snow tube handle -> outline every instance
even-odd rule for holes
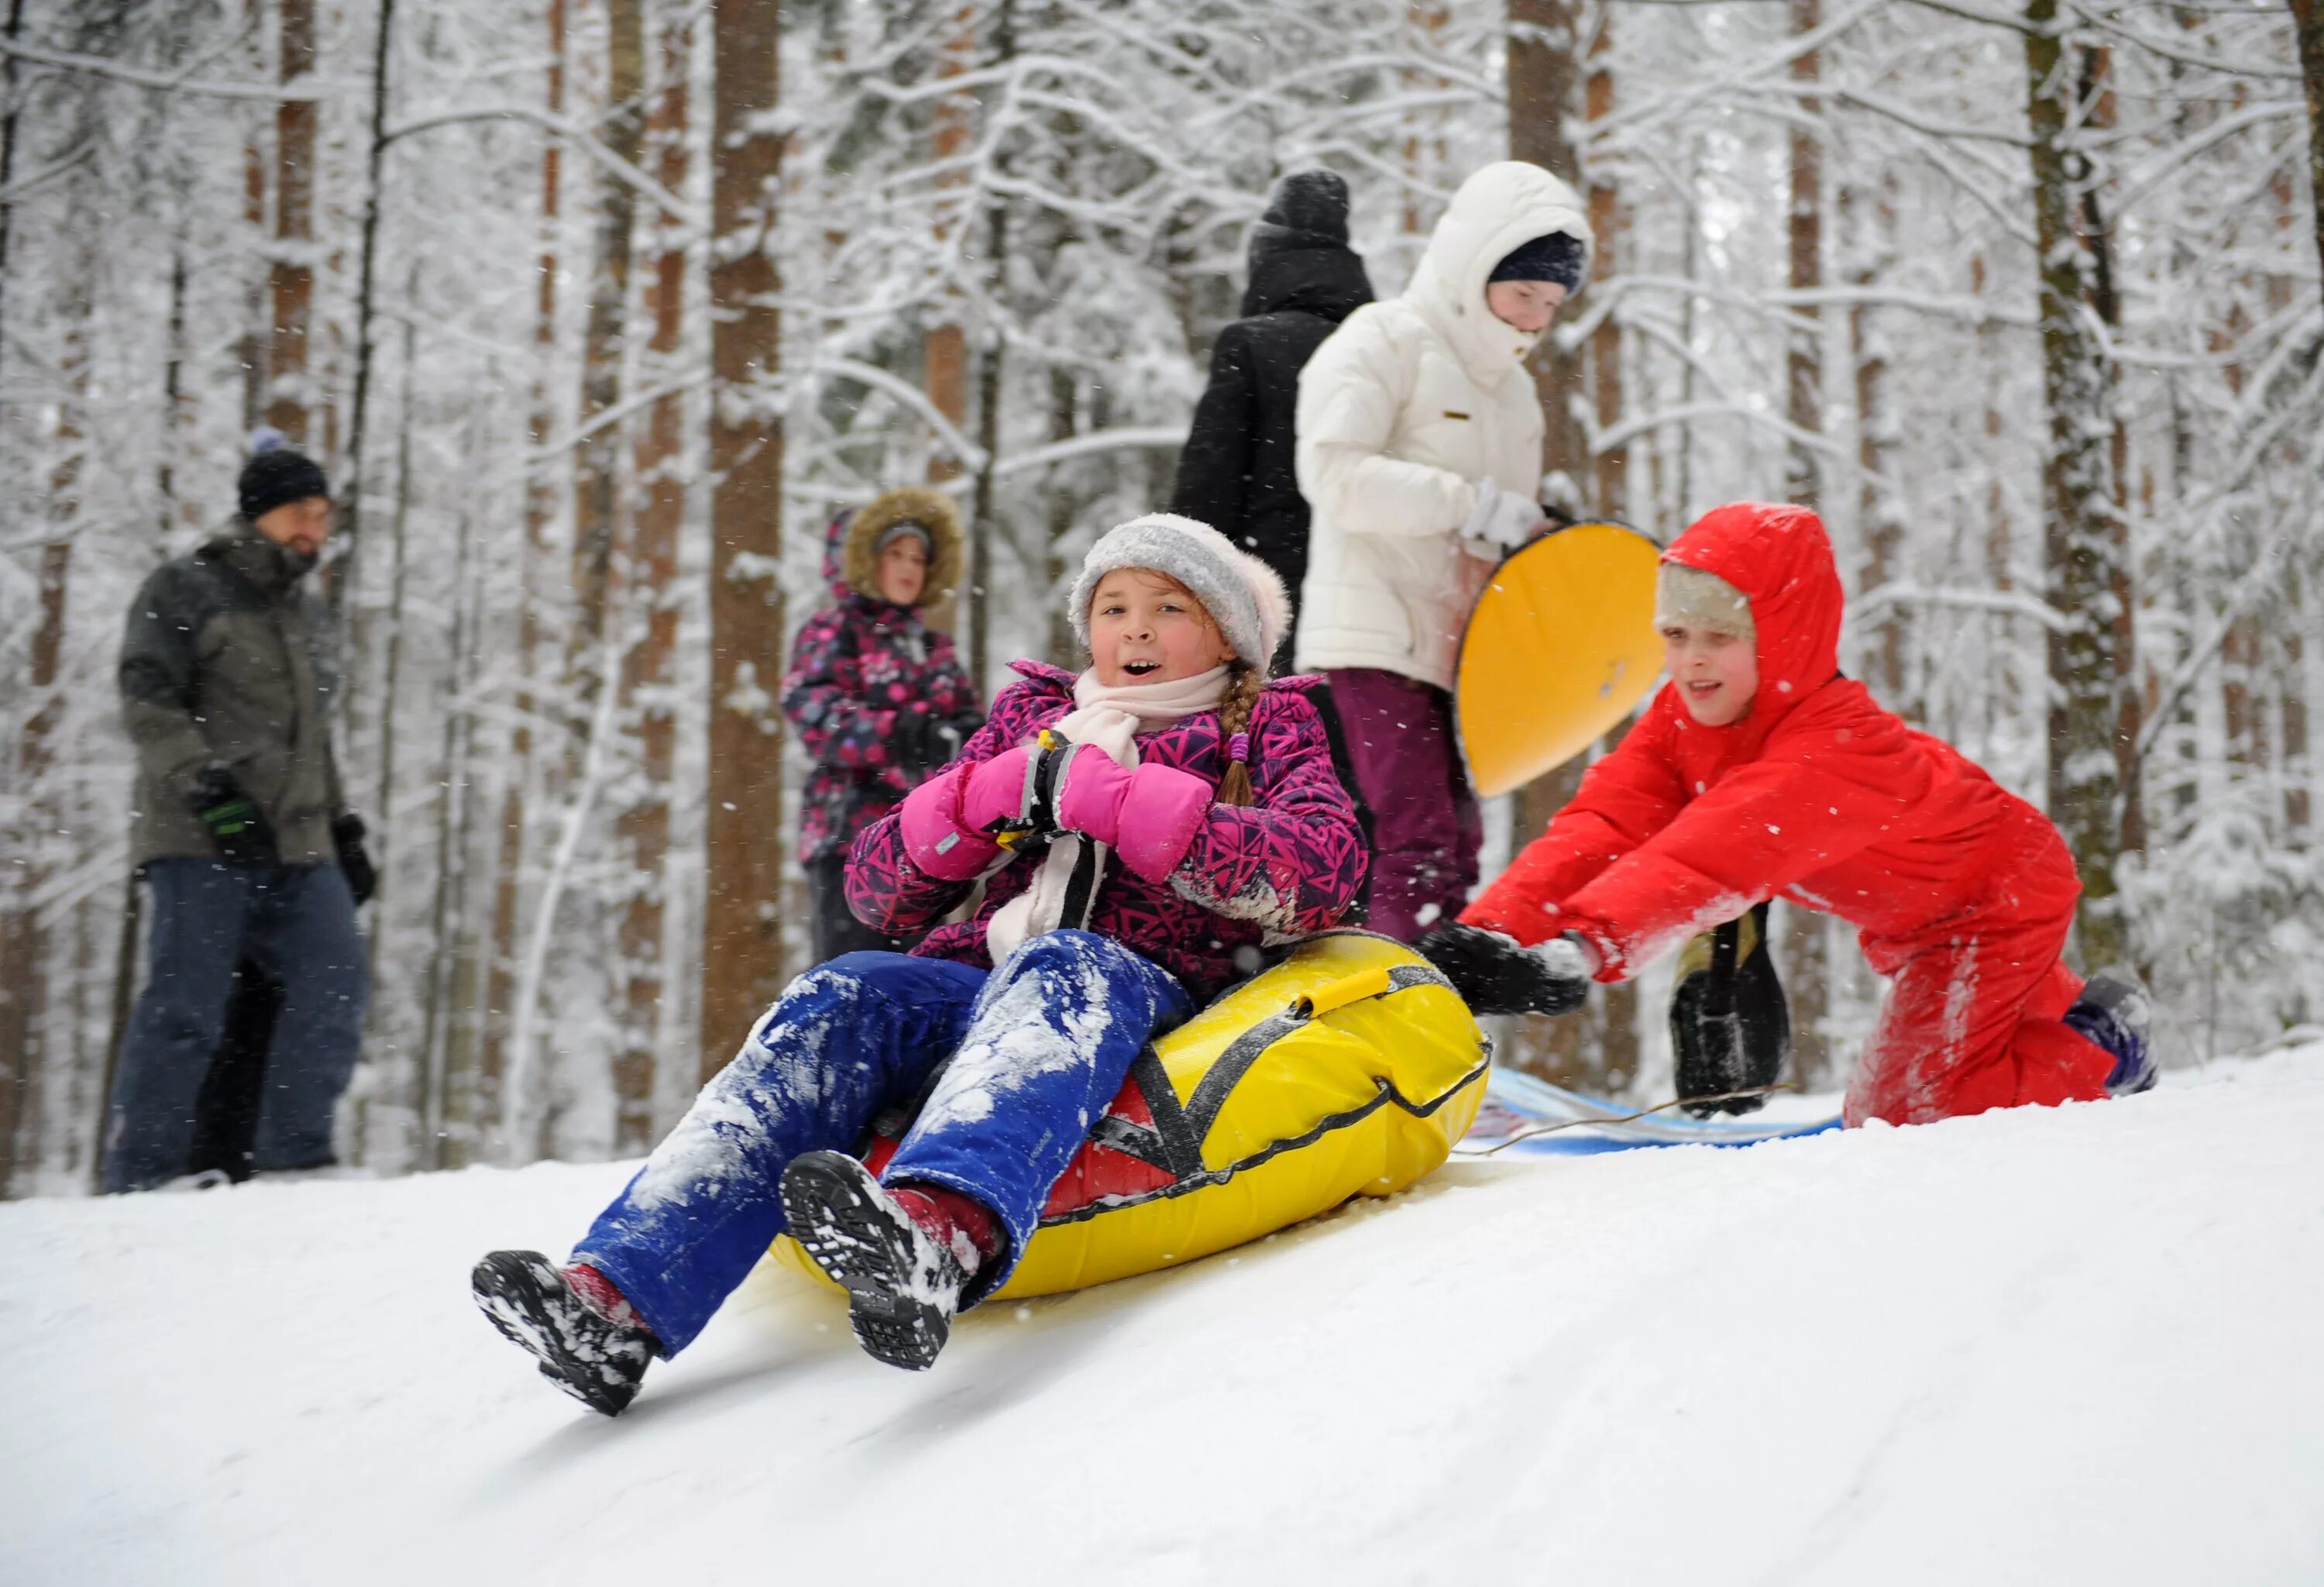
[[[1314,1020],[1356,1001],[1385,995],[1394,989],[1390,965],[1382,964],[1342,978],[1294,1000],[1289,1010],[1303,1022]]]

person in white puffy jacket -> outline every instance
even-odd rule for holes
[[[1326,675],[1336,732],[1373,840],[1365,900],[1369,927],[1406,941],[1460,912],[1475,881],[1482,826],[1454,736],[1451,692],[1462,630],[1498,558],[1546,526],[1536,501],[1545,425],[1526,360],[1560,305],[1584,281],[1592,234],[1574,190],[1538,165],[1506,161],[1485,166],[1463,182],[1435,229],[1412,282],[1400,297],[1356,309],[1318,349],[1301,374],[1296,422],[1297,480],[1314,512],[1296,668]]]

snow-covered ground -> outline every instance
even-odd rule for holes
[[[627,1170],[601,1165],[0,1206],[0,1583],[114,1583],[1010,1582],[1018,1583],[1347,1582],[2314,1583],[2324,1580],[2324,1046],[2175,1077],[2147,1098],[1720,1151],[1693,1148],[1569,1159],[1457,1162],[1391,1204],[1366,1204],[1189,1269],[964,1319],[934,1371],[907,1376],[859,1356],[836,1302],[764,1267],[682,1361],[657,1366],[631,1415],[604,1422],[553,1392],[470,1308],[465,1271],[490,1246],[564,1247]]]

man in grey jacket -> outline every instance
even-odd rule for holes
[[[354,1072],[368,989],[364,949],[354,912],[373,884],[360,820],[345,809],[327,721],[334,687],[322,604],[301,586],[330,531],[331,505],[324,473],[309,457],[280,443],[252,457],[239,480],[239,513],[231,530],[152,574],[131,605],[119,671],[124,722],[140,754],[132,853],[152,893],[150,979],[127,1027],[107,1119],[103,1186],[108,1192],[154,1188],[188,1172],[198,1093],[221,1035],[236,965],[245,960],[281,983],[284,995],[272,1038],[253,1160],[258,1171],[287,1171],[331,1165],[334,1106]]]

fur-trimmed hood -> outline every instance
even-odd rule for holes
[[[964,534],[958,510],[947,495],[924,487],[906,487],[886,492],[835,526],[835,537],[839,540],[835,587],[879,601],[877,542],[881,534],[899,522],[914,521],[927,528],[931,540],[927,579],[917,605],[925,606],[945,598],[959,586],[964,568]]]

